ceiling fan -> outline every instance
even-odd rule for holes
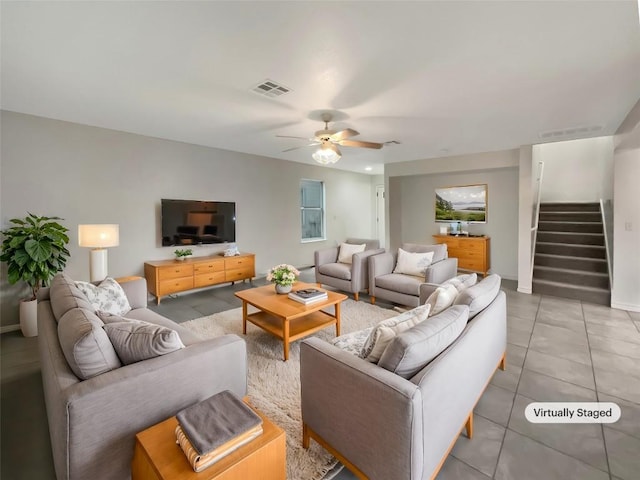
[[[293,138],[312,141],[308,144],[283,150],[285,152],[316,145],[321,146],[311,156],[318,162],[324,164],[336,163],[341,157],[341,153],[337,146],[355,147],[379,149],[383,147],[383,143],[378,143],[365,141],[351,140],[348,138],[359,135],[359,132],[349,128],[338,131],[330,130],[328,124],[332,118],[331,113],[322,113],[322,120],[325,124],[325,129],[316,131],[313,138],[307,138],[294,136],[276,135],[281,138]]]

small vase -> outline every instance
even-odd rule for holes
[[[292,285],[285,285],[275,284],[275,289],[277,294],[285,294],[289,293],[292,289]]]

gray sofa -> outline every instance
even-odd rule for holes
[[[314,253],[315,273],[316,282],[319,284],[325,284],[354,294],[354,300],[359,301],[359,292],[369,289],[368,261],[370,257],[384,252],[384,249],[379,248],[379,240],[369,239],[349,238],[344,242],[348,244],[359,245],[365,244],[365,251],[353,254],[352,260],[351,264],[342,263],[338,262],[339,252],[339,247],[332,247],[325,249],[319,250]]]
[[[55,470],[58,480],[114,479],[121,480],[130,478],[135,434],[175,414],[180,410],[223,390],[229,390],[242,397],[246,395],[246,346],[244,340],[233,334],[205,340],[186,329],[146,308],[147,302],[146,280],[142,278],[122,284],[132,310],[123,316],[167,327],[177,331],[185,347],[170,353],[123,366],[84,380],[78,378],[66,360],[58,335],[58,320],[67,312],[88,315],[86,302],[66,283],[71,282],[67,277],[60,275],[53,280],[52,288],[41,289],[38,299],[38,339],[44,391]]]
[[[303,432],[303,446],[308,447],[310,439],[314,439],[337,457],[360,478],[375,480],[423,480],[435,478],[462,429],[467,427],[467,433],[471,438],[474,408],[498,366],[504,369],[506,350],[506,296],[500,289],[500,277],[493,275],[459,294],[453,306],[398,335],[384,352],[378,364],[370,363],[355,355],[317,338],[306,339],[301,344],[301,389]],[[456,318],[469,314],[469,321],[464,316],[452,344],[416,371],[392,371],[380,365],[389,361],[388,349],[400,345],[406,348],[404,355],[408,358],[421,353],[424,332],[431,322]],[[442,331],[438,325],[433,337],[438,337]],[[396,360],[403,355],[395,351]]]
[[[407,252],[419,253],[434,252],[432,263],[426,270],[424,278],[394,272],[397,259],[397,252],[387,252],[369,258],[369,293],[371,297],[371,303],[375,303],[377,298],[403,305],[414,307],[424,303],[425,298],[421,298],[421,285],[425,283],[440,284],[456,275],[457,271],[457,258],[448,258],[447,244],[427,245],[405,243],[400,247]]]

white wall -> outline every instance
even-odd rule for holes
[[[534,192],[534,187],[538,174],[537,165],[533,166],[533,151],[532,146],[524,146],[520,148],[519,165],[519,192],[518,215],[518,285],[517,290],[522,293],[532,294],[531,263],[531,252],[532,244],[531,227],[533,214]]]
[[[619,144],[614,155],[614,194],[613,199],[614,215],[613,251],[614,255],[612,296],[611,307],[640,312],[640,196],[639,192],[640,184],[640,122],[633,131],[620,136],[615,141]]]
[[[434,192],[436,187],[487,183],[488,187],[488,201],[487,224],[470,224],[469,231],[473,234],[484,234],[491,237],[491,271],[509,279],[518,279],[518,177],[519,149],[409,162],[387,165],[385,169],[389,207],[388,235],[391,248],[396,248],[405,242],[433,243],[432,235],[438,233],[440,224],[435,221],[435,201]]]
[[[142,275],[144,261],[172,258],[173,247],[160,247],[160,198],[235,201],[237,209],[237,244],[241,250],[256,253],[256,272],[263,275],[272,264],[285,262],[300,266],[312,265],[314,250],[342,241],[347,236],[370,237],[376,228],[372,223],[375,191],[371,176],[170,141],[3,111],[1,119],[0,227],[7,228],[9,218],[24,216],[28,213],[61,216],[70,231],[70,258],[66,270],[72,278],[89,280],[89,250],[77,246],[77,225],[85,223],[116,223],[120,225],[120,246],[109,250],[109,274],[113,276]],[[300,239],[299,181],[303,178],[323,180],[326,188],[327,241],[301,244]],[[0,325],[16,324],[18,299],[26,295],[26,287],[7,285],[5,264],[0,269]],[[223,247],[195,247],[194,255],[208,255]]]
[[[601,199],[612,199],[613,184],[613,137],[609,136],[536,145],[533,146],[533,161],[544,161],[544,178],[542,186],[541,197],[541,202],[597,202]]]

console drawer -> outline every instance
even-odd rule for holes
[[[254,268],[252,265],[243,268],[239,268],[228,270],[226,272],[225,281],[234,281],[241,280],[253,277],[254,273]]]
[[[229,257],[224,259],[224,264],[226,270],[243,268],[253,266],[254,260],[252,256],[237,256],[235,257]]]
[[[224,272],[225,262],[221,259],[219,260],[214,260],[209,262],[205,262],[199,263],[194,265],[194,274],[196,275],[215,272]]]
[[[189,277],[177,278],[173,279],[161,280],[159,283],[158,295],[161,296],[166,295],[170,293],[178,292],[194,288],[194,282],[193,275]]]
[[[184,277],[193,276],[193,265],[189,264],[187,265],[178,265],[167,267],[160,268],[158,271],[160,281],[177,278]]]
[[[217,272],[213,272],[196,275],[194,277],[194,284],[195,288],[203,287],[216,284],[225,282],[225,271],[219,271]]]

